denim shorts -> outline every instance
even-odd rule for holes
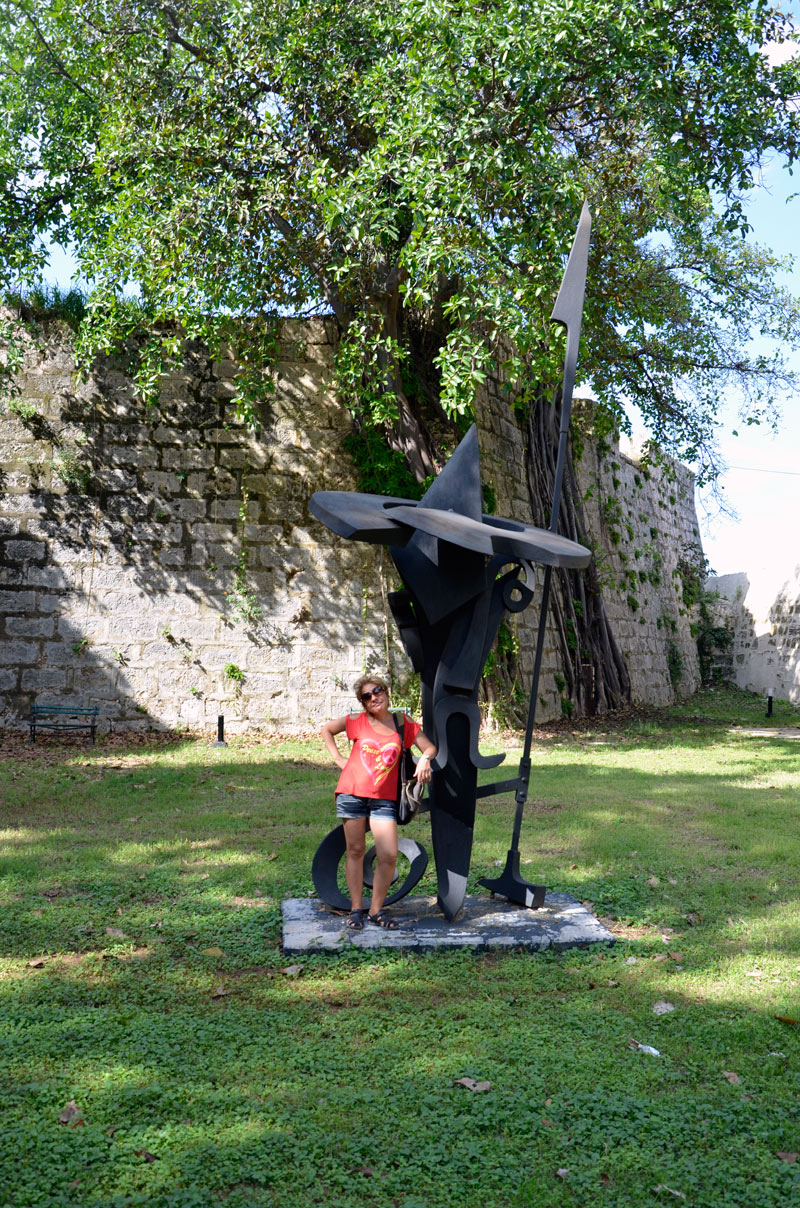
[[[395,801],[390,799],[376,799],[351,795],[343,793],[339,793],[335,796],[337,817],[341,819],[350,819],[376,817],[397,820],[397,806]]]

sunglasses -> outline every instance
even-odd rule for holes
[[[361,694],[360,699],[362,704],[367,704],[372,698],[386,693],[387,689],[384,687],[377,687],[372,690]]]

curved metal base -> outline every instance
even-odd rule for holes
[[[339,825],[324,838],[315,852],[312,864],[312,879],[319,898],[332,908],[349,911],[351,906],[350,899],[341,892],[338,885],[338,868],[346,849],[346,844],[343,825]],[[414,840],[401,835],[398,839],[398,851],[410,861],[410,868],[400,887],[387,897],[385,905],[391,905],[405,896],[418,884],[428,865],[427,850]],[[372,866],[375,856],[374,847],[365,855],[364,882],[368,887],[372,885]]]

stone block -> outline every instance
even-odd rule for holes
[[[206,541],[232,541],[235,537],[235,526],[228,524],[206,523],[202,523],[193,525],[191,532],[191,536],[193,540]]]
[[[0,590],[0,615],[7,615],[11,613],[29,613],[33,611],[36,605],[36,593],[29,590]]]
[[[43,562],[47,556],[47,547],[43,542],[17,539],[4,541],[2,549],[3,555],[8,561],[21,563],[30,561]]]
[[[39,647],[37,643],[18,641],[5,641],[0,643],[0,663],[7,665],[21,665],[35,663],[39,656]]]
[[[192,472],[188,474],[185,483],[186,489],[189,495],[197,497],[215,498],[213,479],[208,472],[202,472]]]
[[[213,448],[201,447],[188,447],[182,446],[175,448],[165,448],[162,452],[162,466],[166,469],[181,471],[209,469],[215,465],[215,452]]]
[[[228,428],[217,427],[206,429],[204,435],[204,439],[210,444],[214,446],[223,445],[238,445],[246,441],[246,434],[244,430],[232,427]]]
[[[164,496],[169,497],[179,493],[182,484],[174,472],[144,470],[141,476],[143,484],[154,492],[158,492]]]
[[[247,453],[242,448],[221,448],[219,451],[219,463],[221,466],[233,469],[241,469],[249,466],[250,464]]]
[[[149,640],[155,638],[158,622],[156,616],[152,614],[146,617],[127,616],[116,614],[109,619],[107,632],[109,640],[116,638],[125,639],[126,643],[140,640]]]
[[[201,441],[201,434],[199,429],[190,427],[186,429],[159,424],[153,428],[151,435],[152,443],[159,444],[198,445]]]
[[[16,670],[6,669],[0,671],[0,691],[16,692],[17,688],[18,676]]]
[[[179,544],[183,538],[183,525],[178,522],[167,522],[154,520],[144,525],[137,525],[132,532],[133,539],[138,542],[148,542],[172,544]]]
[[[209,504],[205,499],[189,499],[183,498],[176,501],[171,505],[173,513],[180,518],[187,520],[193,520],[204,519],[207,515]]]
[[[6,635],[16,637],[46,637],[54,635],[55,623],[53,617],[17,616],[8,616],[5,622]]]
[[[210,544],[207,547],[207,554],[209,562],[214,564],[218,567],[229,567],[237,564],[240,551],[232,545]]]
[[[38,692],[47,689],[65,688],[67,684],[67,677],[64,671],[53,668],[31,668],[22,671],[21,682],[21,690]]]
[[[140,448],[124,445],[110,446],[107,451],[106,456],[113,466],[135,466],[150,469],[153,459],[153,451],[151,447]]]

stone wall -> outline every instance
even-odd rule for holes
[[[787,577],[776,577],[765,572],[753,581],[743,572],[708,579],[708,589],[719,597],[714,606],[716,623],[729,624],[733,631],[733,643],[730,654],[733,680],[742,689],[800,704],[800,565]]]
[[[162,725],[212,728],[220,711],[231,729],[305,730],[353,706],[350,684],[363,671],[390,669],[400,690],[409,672],[385,609],[386,594],[396,585],[390,558],[382,549],[338,539],[310,517],[307,502],[314,489],[357,489],[356,473],[343,447],[350,421],[328,386],[334,331],[328,320],[282,323],[274,394],[264,407],[257,434],[237,423],[231,403],[236,366],[229,358],[211,362],[198,347],[187,346],[184,363],[164,381],[157,407],[145,408],[135,396],[124,359],[100,359],[87,382],[75,384],[69,330],[58,322],[44,323],[30,337],[14,400],[0,417],[0,717],[5,725],[18,727],[34,700],[97,702],[106,723],[120,729]],[[677,569],[683,548],[698,539],[690,474],[676,466],[674,480],[643,474],[632,457],[591,447],[579,468],[591,526],[604,561],[608,611],[628,662],[636,700],[662,704],[673,698],[669,653],[677,649],[682,668],[677,686],[688,692],[696,682],[696,660]],[[498,514],[529,521],[522,438],[498,381],[491,383],[477,406],[483,475],[496,494]],[[562,715],[555,643],[544,660],[539,718]],[[530,682],[537,601],[515,621],[524,682]]]
[[[605,593],[606,608],[614,635],[627,661],[634,701],[660,706],[670,704],[676,696],[691,695],[699,686],[697,650],[692,631],[696,608],[684,602],[685,591],[691,584],[703,554],[694,498],[694,476],[682,465],[672,462],[663,467],[644,468],[638,451],[627,442],[624,454],[617,443],[599,445],[586,442],[578,479],[584,491],[587,524],[594,537]]]

